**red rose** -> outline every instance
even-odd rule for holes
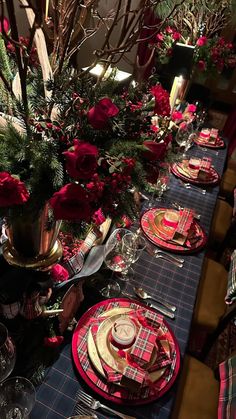
[[[19,205],[24,203],[28,200],[29,196],[29,194],[23,182],[22,182],[18,179],[12,176],[7,172],[0,172],[0,207],[9,207],[13,205]]]
[[[89,123],[91,124],[94,129],[102,129],[106,128],[109,118],[116,116],[119,112],[119,110],[115,104],[108,98],[103,98],[93,107],[88,111],[87,115]]]
[[[151,93],[155,98],[155,102],[154,113],[160,116],[168,116],[171,114],[170,113],[169,93],[159,84],[156,85],[151,87],[150,91]]]
[[[4,30],[7,34],[10,28],[10,25],[8,20],[5,16],[3,19],[3,28],[2,27],[2,23],[0,20],[0,33],[4,32],[3,31],[3,30],[4,28]]]
[[[147,140],[143,142],[143,144],[147,150],[143,152],[143,157],[148,160],[151,161],[159,160],[163,158],[165,154],[167,145],[165,144],[167,143],[163,142],[158,143],[154,141],[148,140]]]
[[[66,169],[68,173],[72,178],[77,179],[87,179],[91,177],[95,172],[97,167],[97,163],[98,151],[97,147],[92,145],[88,143],[77,141],[79,140],[74,140],[74,146],[69,150],[63,153],[66,158]]]
[[[68,272],[63,266],[59,264],[55,264],[51,269],[50,273],[52,278],[54,282],[62,282],[67,281],[69,277],[69,273]]]
[[[186,111],[187,112],[191,112],[192,113],[196,112],[196,105],[192,104],[188,104]]]
[[[64,341],[64,337],[62,336],[55,336],[51,337],[45,337],[44,340],[44,346],[51,347],[53,348],[58,346]]]
[[[162,33],[160,33],[156,35],[156,37],[157,41],[161,42],[162,40],[163,42],[164,36]]]
[[[176,41],[180,40],[181,36],[182,35],[178,32],[174,32],[172,36],[175,41]]]
[[[198,39],[196,43],[197,46],[202,46],[206,45],[207,41],[208,41],[207,37],[203,36],[199,38]]]
[[[179,111],[174,111],[172,114],[172,119],[173,121],[178,120],[182,120],[183,118],[183,114]]]
[[[60,220],[82,220],[89,221],[91,214],[91,210],[86,192],[84,190],[79,184],[71,183],[61,188],[58,192],[55,193],[49,201],[53,209],[55,219]]]
[[[95,224],[99,226],[100,225],[104,222],[105,222],[106,218],[104,216],[101,208],[100,208],[93,214],[93,218],[92,216],[94,223],[95,221]]]

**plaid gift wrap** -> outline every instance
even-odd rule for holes
[[[227,360],[223,362],[219,365],[220,379],[220,390],[218,408],[218,419],[236,419],[236,354],[234,356]]]
[[[121,380],[121,384],[123,385],[130,390],[130,391],[135,392],[141,388],[142,386],[147,376],[147,375],[146,371],[137,368],[130,365],[128,365],[125,369]]]
[[[214,144],[216,144],[218,137],[218,129],[216,129],[212,128],[210,131],[209,143]]]
[[[144,314],[145,319],[147,319],[148,323],[151,327],[160,327],[161,324],[162,326],[163,320],[163,316],[158,313],[157,313],[153,311],[146,310]]]
[[[178,211],[180,212],[180,216],[178,224],[175,231],[175,234],[182,235],[183,237],[187,237],[188,236],[188,232],[192,224],[194,216],[194,214],[193,210],[187,208],[183,208],[185,209]]]
[[[228,276],[227,291],[225,298],[226,305],[227,304],[232,304],[236,299],[236,251],[235,249],[231,256],[231,261],[230,268]]]
[[[152,329],[144,327],[141,327],[139,331],[135,342],[130,353],[131,358],[139,365],[142,367],[144,367],[150,362],[156,341],[157,335]]]

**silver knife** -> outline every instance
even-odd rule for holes
[[[144,302],[145,301],[136,300],[139,303],[143,303],[145,305],[158,311],[167,317],[168,317],[172,319],[176,318],[174,313],[167,310],[163,307],[161,307],[146,301]],[[126,297],[130,299],[135,300],[135,298],[136,297],[126,292],[122,291],[121,294]]]
[[[161,313],[165,316],[170,318],[173,319],[175,318],[175,314],[172,312],[170,312],[164,308],[148,302],[144,303],[149,307],[154,309],[155,310],[159,311]]]

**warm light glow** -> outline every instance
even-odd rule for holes
[[[114,80],[117,81],[122,81],[126,79],[131,76],[131,73],[126,72],[116,69],[115,68],[115,73]],[[91,74],[99,77],[102,74],[103,70],[103,66],[100,64],[98,64],[89,71]],[[110,66],[105,73],[103,77],[105,79],[107,79],[111,74],[114,69],[113,70]],[[89,67],[85,68],[82,69],[85,70]]]
[[[172,88],[170,94],[170,103],[171,111],[173,110],[177,99],[178,99],[180,92],[184,79],[182,75],[178,76],[180,77],[175,77],[173,83]]]

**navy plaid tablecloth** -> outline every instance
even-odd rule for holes
[[[204,249],[194,255],[184,255],[185,262],[183,268],[178,268],[163,260],[153,258],[146,251],[135,265],[135,279],[129,285],[127,291],[132,293],[132,287],[138,285],[143,287],[155,296],[164,296],[166,300],[177,306],[176,319],[168,321],[178,341],[182,358],[185,353],[189,335],[193,310],[204,257],[206,250]],[[71,345],[69,341],[63,348],[57,361],[48,370],[43,383],[37,389],[36,404],[30,416],[31,419],[57,419],[66,418],[72,414],[74,409],[76,391],[81,387],[91,394],[91,390],[86,385],[79,376],[74,366],[71,354]],[[170,189],[166,194],[161,206],[169,206],[171,202],[175,201],[195,209],[201,216],[200,223],[208,235],[219,189],[218,186],[208,187],[205,195],[195,190],[183,188],[181,181],[171,174]],[[140,419],[169,418],[178,383],[178,379],[173,387],[160,399],[147,405],[122,408],[118,405],[116,409]],[[226,157],[226,149],[217,151],[211,150],[204,151],[199,147],[195,146],[187,152],[192,156],[201,157],[205,156],[212,157],[212,163],[220,175],[222,174]],[[97,411],[98,418],[112,418],[111,414],[103,414]]]

